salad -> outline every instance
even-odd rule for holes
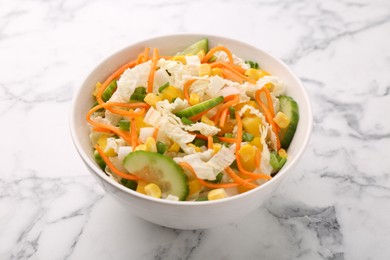
[[[221,199],[251,190],[263,184],[273,178],[288,160],[287,150],[293,138],[299,119],[298,105],[292,97],[286,95],[284,85],[282,81],[261,68],[255,60],[245,60],[233,54],[227,47],[219,45],[209,49],[208,39],[201,39],[173,56],[160,56],[158,48],[147,48],[134,60],[120,67],[102,83],[98,82],[93,93],[96,102],[86,115],[90,128],[90,140],[94,149],[94,158],[105,173],[125,187],[146,195],[167,200],[194,201],[214,200]]]

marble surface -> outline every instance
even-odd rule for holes
[[[0,0],[0,163],[0,259],[390,259],[390,50],[390,4],[389,0],[273,1],[269,0],[211,1],[201,0],[131,1],[83,0],[64,1]],[[315,121],[312,137],[306,152],[295,172],[265,205],[249,215],[230,224],[207,230],[183,231],[159,227],[132,216],[108,197],[89,174],[77,154],[70,138],[68,121],[71,99],[84,77],[100,60],[121,48],[142,39],[163,34],[180,32],[214,33],[248,42],[268,51],[284,60],[303,81],[312,100]]]

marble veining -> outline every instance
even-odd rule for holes
[[[114,1],[67,0],[39,1],[3,0],[0,4],[0,204],[0,259],[276,259],[390,259],[390,227],[390,120],[390,2],[386,0],[332,0],[328,1],[310,0],[236,0]],[[232,223],[205,230],[184,231],[165,228],[148,223],[130,214],[103,192],[84,167],[71,142],[68,124],[70,101],[83,79],[96,63],[117,50],[144,38],[180,32],[215,34],[238,39],[266,50],[285,61],[302,80],[310,96],[314,113],[314,126],[310,144],[295,171],[276,193],[261,207],[247,216]]]

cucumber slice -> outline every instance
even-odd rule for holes
[[[161,189],[163,194],[170,194],[179,197],[179,200],[185,200],[188,195],[189,190],[188,185],[187,177],[181,167],[171,158],[154,152],[142,151],[135,151],[126,156],[123,161],[123,166],[131,173],[144,179],[148,182],[156,183]]]
[[[291,97],[287,96],[281,96],[279,97],[280,107],[280,111],[284,113],[290,120],[290,123],[288,127],[280,130],[279,135],[281,146],[283,149],[287,149],[289,146],[292,140],[296,130],[298,124],[299,118],[299,110],[298,105],[295,100]]]
[[[107,87],[103,92],[102,95],[102,100],[105,102],[109,100],[113,94],[117,87],[117,80],[113,80]]]
[[[201,113],[218,105],[224,101],[224,97],[223,96],[219,96],[219,97],[214,98],[200,103],[191,107],[184,109],[176,113],[175,114],[179,117],[185,117],[189,118],[193,116]]]
[[[208,51],[208,39],[206,38],[203,39],[198,41],[189,46],[182,51],[177,54],[178,55],[196,55],[199,51],[204,50],[206,54]]]

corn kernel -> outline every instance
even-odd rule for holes
[[[136,192],[143,193],[141,194],[146,194],[145,189],[144,189],[147,184],[146,182],[142,180],[138,180],[137,185]]]
[[[213,148],[214,154],[215,154],[221,150],[222,146],[220,143],[215,143],[213,144]]]
[[[149,138],[148,136],[145,142],[145,151],[153,152],[157,152],[157,148],[155,139],[154,138],[149,136]]]
[[[240,162],[241,162],[244,169],[248,171],[252,171],[255,170],[256,166],[256,151],[253,145],[249,144],[245,144],[247,145],[242,146],[238,152],[238,154],[240,158]]]
[[[222,69],[218,68],[212,68],[211,71],[211,75],[213,76],[217,76],[224,77],[224,74]]]
[[[113,157],[117,155],[115,151],[111,148],[107,150],[106,151],[107,143],[107,138],[110,136],[103,134],[98,138],[97,143],[99,146],[104,152],[104,154],[110,157]]]
[[[276,124],[281,128],[286,128],[288,127],[290,123],[290,119],[282,112],[279,111],[274,118],[275,119],[273,119]]]
[[[283,158],[287,158],[288,154],[287,153],[285,150],[286,149],[281,148],[283,149],[281,149],[278,151],[278,155]]]
[[[148,183],[144,188],[146,195],[156,198],[161,198],[162,193],[160,188],[157,184],[153,183]]]
[[[203,63],[205,64],[201,64],[198,69],[199,73],[199,76],[206,76],[204,75],[210,76],[211,74],[211,66],[207,63]]]
[[[251,69],[247,69],[245,72],[245,75],[248,77],[257,81],[260,77],[260,73],[259,70],[253,68],[249,68]]]
[[[193,92],[190,94],[190,100],[189,102],[192,106],[198,104],[200,102],[200,98],[199,95]]]
[[[198,56],[200,61],[202,61],[205,56],[205,51],[204,50],[200,50],[197,54],[197,56]]]
[[[260,132],[261,120],[259,117],[255,116],[256,117],[244,117],[242,120],[242,124],[245,131],[255,136],[260,136]]]
[[[258,136],[257,136],[249,143],[252,145],[258,148],[260,152],[261,151],[263,150],[263,146],[261,142],[261,138]]]
[[[151,106],[155,107],[157,102],[161,101],[161,97],[160,97],[153,93],[149,93],[145,96],[144,101]]]
[[[204,114],[201,118],[201,122],[202,122],[206,124],[211,126],[215,126],[214,122],[211,120],[205,115]]]
[[[186,65],[186,61],[185,56],[181,55],[177,55],[179,56],[174,56],[170,59],[172,60],[180,62],[185,65]]]
[[[194,148],[196,152],[202,152],[202,149],[199,147],[191,143],[187,144],[189,146],[187,147],[191,147]]]
[[[199,193],[202,188],[202,186],[200,182],[196,179],[189,181],[188,186],[189,184],[189,195],[187,196],[191,196],[195,194]]]
[[[146,151],[146,145],[145,144],[141,144],[141,145],[136,146],[134,151]]]
[[[94,93],[93,91],[93,96],[97,96],[96,95],[98,91],[98,90],[102,84],[103,83],[97,82],[95,86]]]
[[[169,151],[174,152],[179,152],[180,148],[180,145],[175,142],[176,143],[173,143],[171,147],[170,146]]]
[[[224,189],[220,188],[218,189],[214,189],[209,191],[208,196],[208,200],[216,200],[226,198],[227,195]]]
[[[161,99],[164,100],[168,100],[171,104],[175,98],[179,98],[184,99],[184,94],[182,90],[175,88],[177,87],[171,86],[167,86],[169,87],[164,88],[160,94]]]

